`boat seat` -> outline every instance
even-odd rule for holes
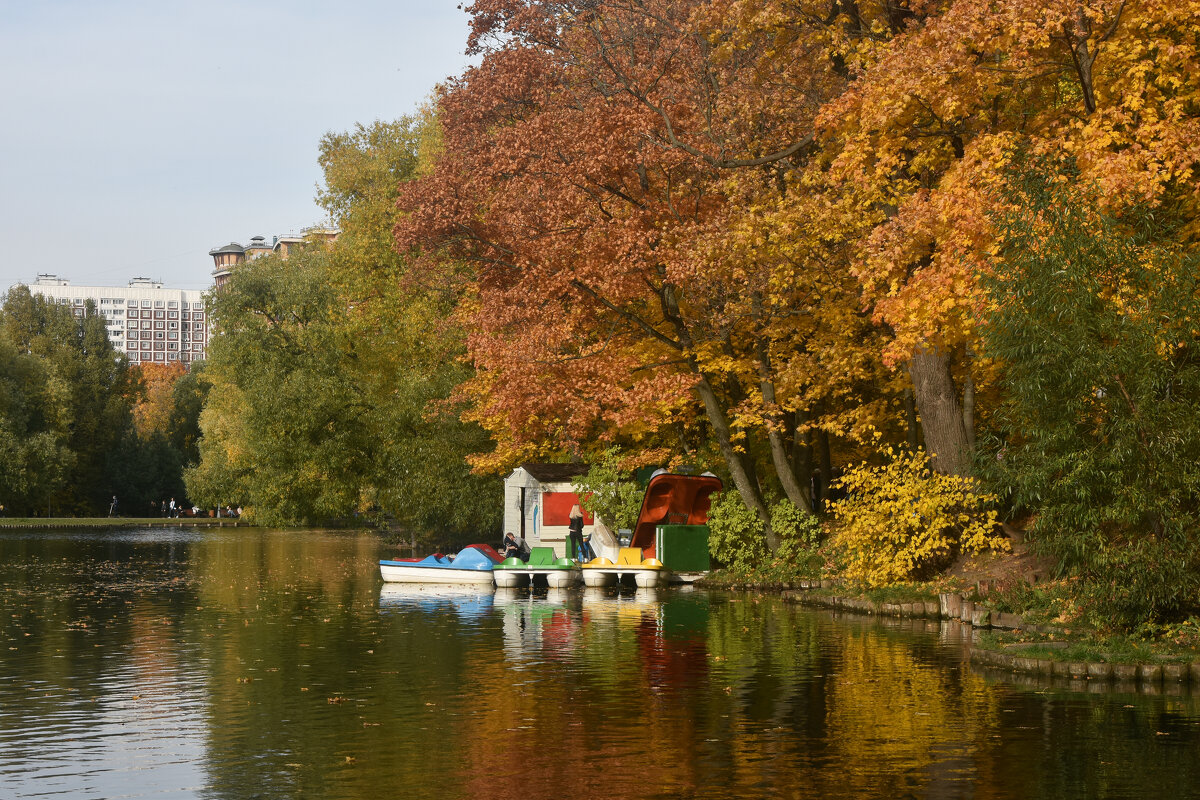
[[[555,564],[556,556],[552,547],[533,547],[527,563],[530,567],[543,566],[551,566]]]
[[[636,547],[621,547],[617,564],[622,565],[638,566],[642,564],[643,558],[643,549]]]

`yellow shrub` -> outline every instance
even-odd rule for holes
[[[875,587],[925,577],[947,566],[958,554],[1009,549],[1008,540],[996,535],[996,512],[987,508],[996,498],[978,493],[974,479],[942,475],[930,470],[924,451],[910,452],[886,449],[887,463],[883,466],[858,465],[835,483],[846,491],[846,498],[831,505],[838,522],[837,541],[847,554],[846,576]]]

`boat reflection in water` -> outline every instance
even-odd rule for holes
[[[478,618],[490,613],[493,606],[494,587],[482,584],[384,583],[380,589],[379,605],[381,611],[396,610],[416,610],[425,611],[452,610],[459,616],[465,618]]]

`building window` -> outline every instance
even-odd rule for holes
[[[157,361],[164,361],[164,354],[162,353],[155,353],[154,356],[154,360]]]
[[[158,320],[165,319],[165,312],[161,311],[154,311],[154,319]]]
[[[170,330],[177,330],[179,327],[179,323],[175,322],[169,322],[166,327]]]
[[[164,332],[160,331],[155,331],[154,336],[155,340],[160,340],[160,341],[164,339]]]
[[[147,300],[142,300],[141,303],[141,307],[144,308],[149,308],[151,305],[151,301]]]
[[[177,340],[178,338],[178,333],[173,331],[169,332],[167,336],[168,340]]]
[[[154,328],[158,330],[163,330],[165,327],[165,323],[157,320],[154,324]]]
[[[179,311],[167,311],[167,319],[179,319]]]
[[[154,301],[154,306],[156,309],[160,309],[164,307],[164,301],[160,300],[156,300],[158,301]]]
[[[167,305],[167,307],[173,309],[178,307],[178,302],[174,301],[169,301]]]

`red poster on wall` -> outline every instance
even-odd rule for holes
[[[578,495],[572,492],[550,492],[542,494],[543,510],[543,526],[569,526],[569,515],[571,507],[579,502]],[[589,525],[593,523],[593,515],[584,510],[584,522]]]

